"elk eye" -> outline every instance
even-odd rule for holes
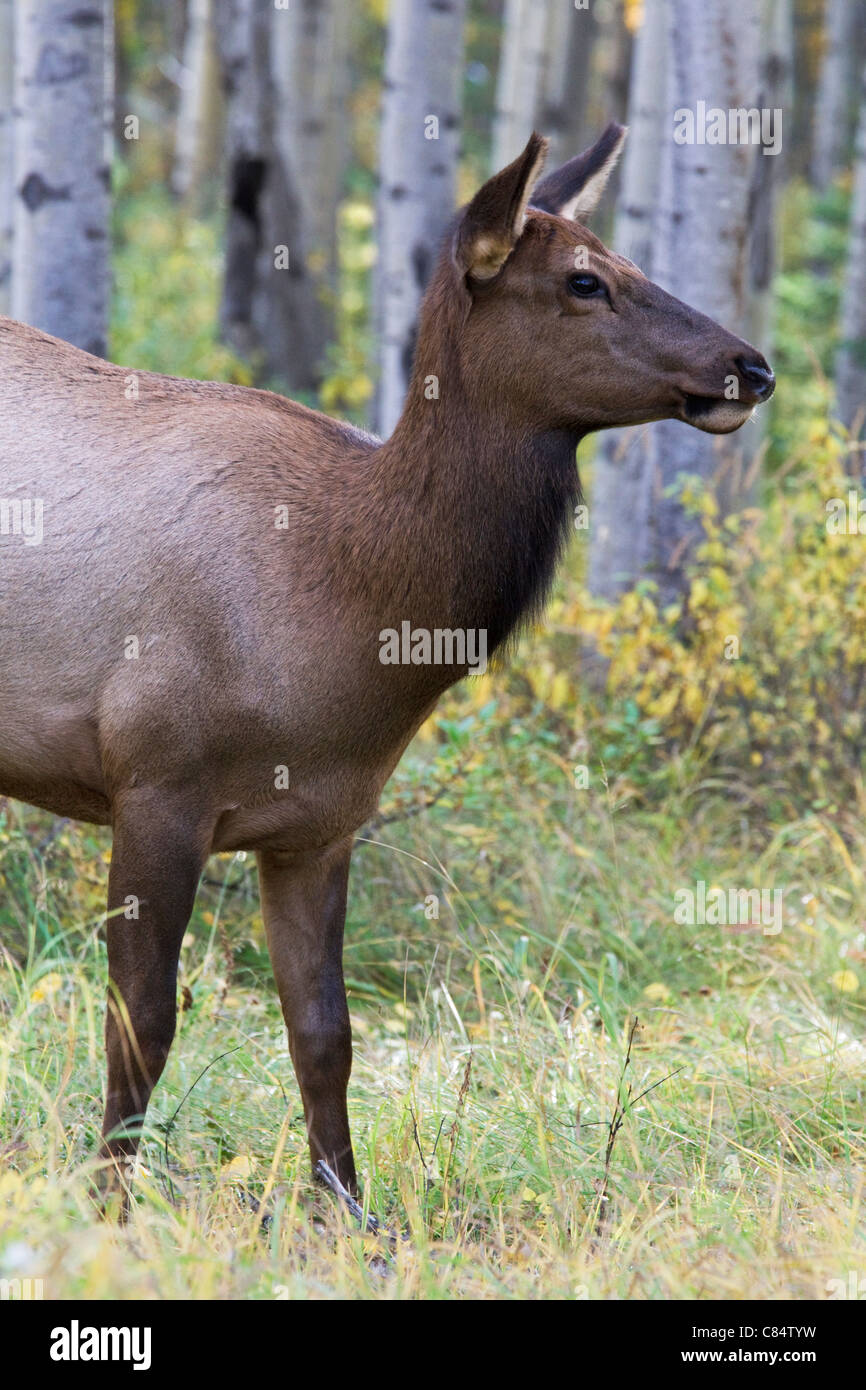
[[[588,298],[598,294],[603,288],[599,279],[594,275],[587,273],[581,273],[570,277],[568,284],[570,292],[580,297]]]

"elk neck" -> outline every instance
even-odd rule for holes
[[[509,413],[508,403],[497,399],[494,379],[488,391],[475,390],[456,353],[443,356],[421,339],[405,408],[391,438],[366,457],[361,468],[354,470],[345,503],[352,507],[357,525],[350,568],[357,569],[363,551],[365,606],[373,603],[385,628],[408,618],[415,626],[486,630],[491,653],[540,611],[552,580],[555,566],[573,522],[573,509],[581,494],[574,452],[581,436],[574,430],[531,427]],[[439,398],[428,399],[431,376],[438,379]]]

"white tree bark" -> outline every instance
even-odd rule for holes
[[[380,373],[377,416],[378,429],[385,437],[393,430],[402,409],[411,369],[418,309],[444,233],[454,211],[460,125],[463,36],[467,0],[391,0],[380,145],[379,258],[376,275],[377,325],[380,347]]]
[[[853,59],[856,51],[855,28],[858,18],[858,7],[852,0],[827,0],[825,24],[825,43],[815,100],[815,112],[812,161],[812,180],[819,190],[825,190],[844,165],[849,135],[849,121],[848,116],[852,86],[854,80]]]
[[[547,51],[546,44],[551,4],[558,0],[506,0],[493,132],[492,172],[496,172],[517,157],[525,145],[537,121],[544,97],[545,73]]]
[[[584,128],[591,75],[591,58],[599,27],[595,8],[576,9],[570,0],[506,0],[495,110],[491,168],[494,173],[519,154],[533,128],[550,139],[549,168],[579,153],[593,138]]]
[[[636,36],[632,56],[632,78],[628,119],[629,133],[624,152],[623,170],[614,237],[615,250],[635,261],[648,277],[653,275],[653,245],[658,233],[656,222],[662,149],[670,139],[670,129],[664,129],[668,31],[665,12],[666,0],[645,0],[642,24]],[[650,436],[647,428],[636,428],[602,433],[594,461],[588,582],[593,593],[610,598],[635,578],[635,543],[631,529],[623,523],[623,497],[639,503],[644,516],[648,512],[650,475],[647,447]]]
[[[317,280],[334,285],[337,266],[337,213],[342,190],[347,153],[347,126],[345,106],[348,90],[348,65],[352,12],[344,0],[294,0],[287,9],[273,9],[273,67],[276,98],[275,137],[278,148],[297,173],[309,267]]]
[[[666,289],[731,330],[745,335],[748,327],[748,208],[755,158],[767,158],[752,144],[697,145],[668,142],[669,172],[662,182],[662,211],[653,275]],[[706,0],[698,9],[687,0],[673,0],[670,9],[669,113],[685,106],[695,112],[699,100],[726,110],[758,106],[760,30],[759,0],[742,0],[734,12],[726,0]],[[676,496],[664,495],[683,472],[711,479],[727,463],[726,480],[719,493],[723,510],[734,502],[738,484],[735,460],[742,457],[743,446],[736,436],[710,436],[677,421],[664,421],[652,427],[654,452],[649,523],[641,534],[642,570],[657,582],[662,607],[680,596],[684,568],[701,533],[698,522],[686,514]]]
[[[673,112],[684,107],[695,113],[699,99],[709,108],[752,108],[758,105],[759,0],[742,0],[734,14],[726,0],[704,0],[699,8],[687,0],[667,0],[666,9],[668,62],[658,214],[650,259],[653,278],[672,293],[735,332],[745,333],[748,320],[748,209],[755,157],[764,158],[753,144],[677,144],[672,140]],[[681,596],[684,568],[701,533],[698,523],[686,514],[675,495],[666,495],[683,472],[713,478],[723,463],[728,464],[721,505],[730,505],[736,490],[736,459],[743,456],[737,437],[713,437],[677,421],[663,421],[644,430],[640,456],[629,458],[618,489],[590,520],[596,554],[591,559],[591,581],[599,593],[610,593],[629,586],[638,576],[655,580],[662,608]],[[599,532],[605,524],[610,528],[606,543]]]
[[[13,94],[14,90],[13,41],[14,20],[12,0],[0,0],[0,314],[8,314],[11,301],[14,165],[13,120]]]
[[[215,170],[215,154],[217,142],[217,69],[212,0],[190,0],[183,54],[183,71],[177,115],[175,138],[175,159],[172,174],[172,189],[180,197],[186,200],[200,192],[203,179]]]
[[[106,353],[110,286],[110,237],[109,233],[112,105],[113,94],[112,11],[108,0],[90,0],[85,10],[77,0],[15,0],[15,168],[13,316],[102,356]]]
[[[866,433],[866,309],[866,66],[861,81],[861,100],[856,149],[847,261],[842,300],[841,341],[836,364],[837,409],[839,417],[856,438],[863,438]],[[860,475],[866,477],[866,455],[860,465]]]

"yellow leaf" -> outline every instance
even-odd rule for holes
[[[63,981],[62,976],[56,972],[51,972],[42,977],[31,993],[30,998],[31,1002],[40,1002],[44,999],[56,993],[62,987]]]
[[[647,711],[651,716],[660,720],[666,719],[673,711],[679,700],[679,690],[675,685],[671,685],[668,689],[664,691],[655,699],[648,703]]]
[[[230,1162],[224,1165],[221,1170],[221,1177],[228,1180],[249,1179],[254,1165],[250,1155],[236,1155]]]
[[[852,971],[847,969],[838,971],[831,977],[831,982],[836,989],[844,993],[853,993],[857,991],[859,987],[859,981],[857,975]]]
[[[552,682],[548,702],[551,708],[558,711],[567,703],[570,692],[570,681],[566,672],[558,672]]]

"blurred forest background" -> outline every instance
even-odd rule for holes
[[[508,666],[453,691],[411,746],[355,856],[345,964],[357,1044],[350,1108],[367,1190],[379,1214],[410,1223],[414,1243],[391,1283],[377,1283],[360,1246],[305,1218],[302,1122],[267,964],[253,866],[242,854],[212,860],[182,956],[181,1033],[149,1116],[139,1267],[122,1259],[123,1235],[91,1227],[79,1173],[95,1146],[106,836],[10,803],[0,807],[0,919],[5,939],[0,1111],[8,1172],[0,1177],[0,1272],[49,1269],[65,1296],[273,1297],[276,1278],[293,1296],[822,1297],[866,1260],[863,1222],[866,953],[866,564],[866,2],[857,0],[484,0],[116,0],[39,0],[0,0],[0,310],[131,367],[270,387],[387,435],[400,413],[422,289],[452,209],[521,149],[533,127],[551,138],[550,168],[592,143],[610,118],[630,125],[627,151],[592,227],[661,284],[759,346],[779,378],[774,401],[736,435],[712,438],[675,422],[592,437],[578,451],[587,504],[546,616]],[[766,936],[760,923],[677,925],[673,895],[697,884],[783,890],[784,929]],[[699,105],[770,112],[764,144],[677,144],[674,112]],[[268,1251],[236,1201],[238,1185],[278,1204]]]

